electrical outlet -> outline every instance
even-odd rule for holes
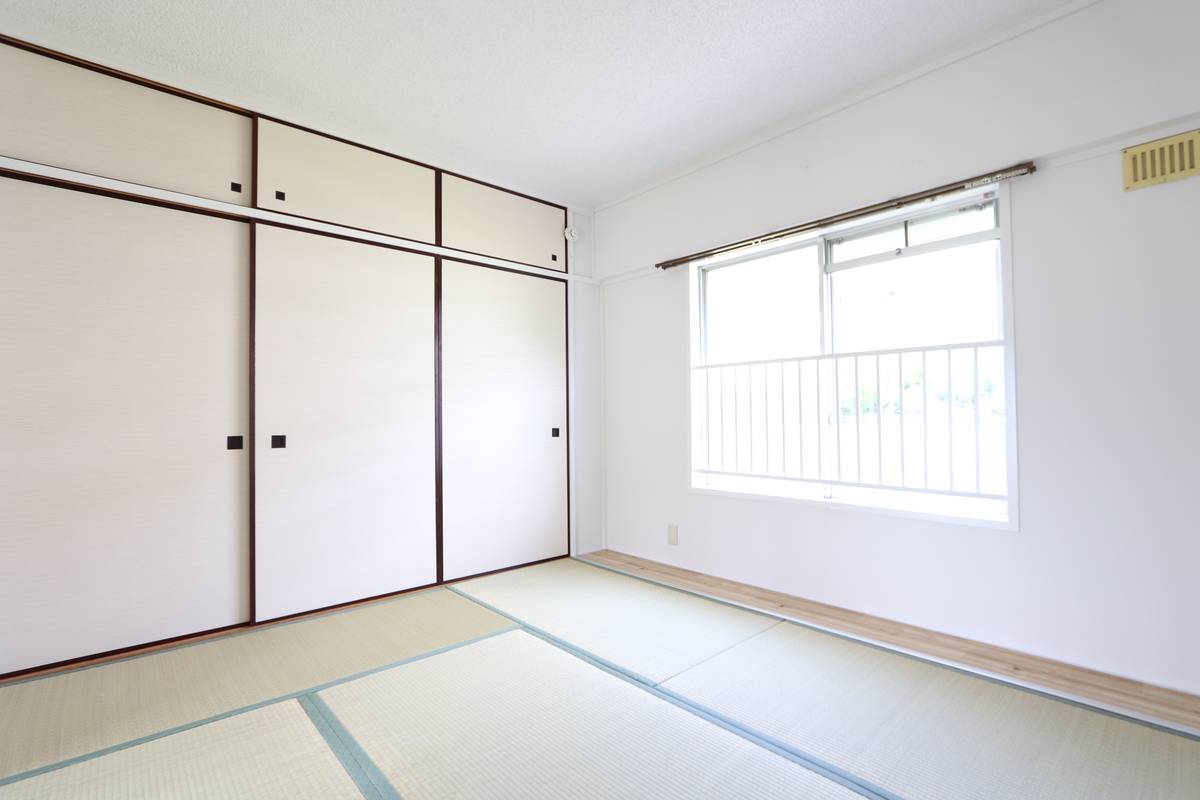
[[[678,525],[670,524],[667,529],[667,543],[670,545],[678,545]]]

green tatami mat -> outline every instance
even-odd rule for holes
[[[1200,742],[957,671],[787,623],[725,652],[665,683],[663,688],[844,769],[909,800],[1194,800],[1200,797]]]
[[[435,590],[206,641],[148,655],[0,687],[0,779],[298,691],[509,627],[511,622],[449,591]]]
[[[0,787],[0,800],[40,800],[46,798],[69,800],[129,800],[133,798],[192,798],[202,800],[217,798],[261,798],[331,800],[362,797],[357,787],[298,703],[294,700],[270,705]]]
[[[687,800],[706,798],[859,800],[850,790],[587,663],[523,631],[514,631],[321,691],[319,695],[366,754],[406,800],[429,798],[645,798]]]
[[[454,588],[613,664],[654,682],[661,681],[779,623],[772,618],[632,578],[569,558],[455,584]]]

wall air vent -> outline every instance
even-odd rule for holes
[[[1200,174],[1200,130],[1152,141],[1122,150],[1124,181],[1124,189],[1128,191],[1194,176]]]

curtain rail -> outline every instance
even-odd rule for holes
[[[697,252],[684,256],[656,263],[655,268],[662,270],[684,265],[699,259],[728,253],[873,214],[959,191],[972,189],[1035,172],[1037,167],[1031,160],[1005,168],[927,190],[902,196],[849,211],[763,234],[759,236]]]

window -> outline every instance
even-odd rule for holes
[[[799,309],[820,307],[820,265],[816,246],[809,246],[759,258],[740,264],[706,270],[706,328],[709,359],[714,362],[725,362],[819,354],[821,350],[821,320],[818,315],[797,313]]]
[[[695,488],[827,502],[999,524],[1015,520],[1013,443],[1011,433],[1011,349],[1007,341],[1004,245],[1006,233],[996,186],[941,198],[693,263],[692,484]]]

